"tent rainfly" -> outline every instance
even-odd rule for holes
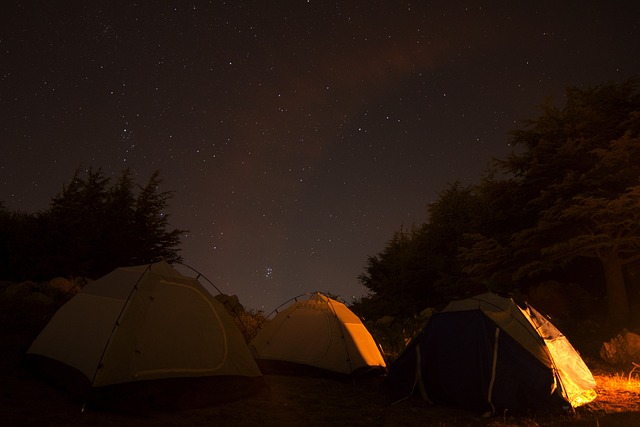
[[[240,331],[221,303],[214,298],[195,278],[185,277],[164,261],[148,265],[119,268],[89,284],[59,309],[29,348],[25,358],[28,365],[61,384],[86,402],[98,406],[115,406],[127,400],[133,406],[137,397],[153,405],[168,406],[168,391],[186,390],[192,394],[182,393],[179,398],[185,402],[193,398],[197,390],[201,391],[200,399],[220,400],[244,395],[264,386],[264,379],[248,348]],[[166,401],[151,402],[154,395]],[[170,404],[180,404],[174,400]]]
[[[442,311],[434,314],[428,323],[390,367],[385,386],[389,399],[394,403],[418,393],[431,402],[449,404],[490,414],[517,413],[563,410],[590,402],[596,398],[594,378],[583,360],[564,335],[546,318],[526,303],[523,309],[511,299],[487,293],[472,298],[452,302]]]
[[[250,348],[262,369],[272,369],[276,365],[279,371],[286,365],[290,367],[308,367],[329,373],[358,376],[367,373],[386,372],[386,365],[384,359],[372,336],[358,317],[344,304],[316,292],[307,300],[299,300],[277,314],[262,327],[250,344]]]

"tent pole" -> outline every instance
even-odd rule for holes
[[[103,361],[112,338],[116,330],[120,325],[120,321],[125,311],[128,306],[133,295],[138,289],[138,286],[143,277],[150,271],[153,264],[149,264],[142,274],[140,276],[131,290],[117,318],[114,324],[110,335],[106,342],[97,366],[96,367],[93,377],[91,380],[91,386],[93,387],[99,371],[102,367]]]

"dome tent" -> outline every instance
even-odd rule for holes
[[[265,385],[262,375],[250,353],[241,333],[223,306],[196,279],[184,276],[164,261],[153,264],[119,268],[89,284],[60,308],[33,342],[26,355],[27,364],[59,383],[89,404],[106,407],[135,406],[140,403],[168,407],[193,398],[198,389],[200,399],[215,401],[255,391]],[[183,389],[190,393],[173,393]]]
[[[388,397],[394,403],[419,392],[426,399],[436,403],[444,403],[492,414],[564,410],[590,402],[596,397],[594,378],[583,360],[564,335],[543,316],[528,304],[523,309],[511,299],[488,293],[471,298],[452,302],[440,312],[433,314],[428,323],[391,365],[385,384]]]
[[[374,339],[359,318],[344,304],[319,293],[315,293],[307,300],[296,301],[284,310],[278,313],[261,328],[250,344],[250,348],[261,367],[265,369],[286,370],[290,372],[296,371],[296,367],[306,367],[334,374],[356,376],[367,373],[386,371],[386,364]],[[303,369],[306,373],[311,370]]]

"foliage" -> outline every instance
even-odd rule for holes
[[[624,268],[640,261],[640,109],[639,80],[634,78],[619,84],[608,84],[585,89],[569,88],[566,93],[566,106],[559,108],[548,103],[542,106],[542,116],[524,123],[524,128],[512,132],[511,143],[516,149],[504,159],[495,160],[487,176],[478,185],[465,187],[456,182],[439,195],[438,200],[430,205],[428,221],[410,232],[397,231],[380,254],[369,257],[366,271],[359,279],[373,294],[367,300],[375,305],[403,307],[406,315],[467,293],[487,290],[516,292],[546,280],[591,282],[591,288],[607,294],[610,319],[621,324],[629,318],[629,300]]]
[[[250,309],[251,310],[241,310],[230,313],[242,333],[246,343],[250,343],[256,335],[266,320],[266,319],[262,311]]]
[[[420,231],[416,229],[406,232],[402,229],[395,233],[393,237],[388,243],[384,251],[378,255],[369,257],[368,262],[367,274],[362,274],[359,278],[362,284],[376,295],[376,301],[381,305],[380,309],[387,314],[395,315],[407,305],[413,309],[417,309],[415,296],[426,271],[422,268],[424,264],[420,262],[419,253],[419,239]]]
[[[8,254],[0,260],[0,278],[11,280],[42,280],[57,276],[98,278],[119,266],[151,263],[163,259],[169,262],[181,261],[179,253],[180,236],[184,231],[177,229],[169,230],[169,218],[166,212],[171,193],[158,191],[161,181],[158,172],[154,173],[144,187],[140,187],[138,195],[134,195],[134,184],[128,169],[121,172],[113,184],[100,170],[87,169],[83,171],[78,168],[69,182],[52,200],[47,210],[34,214],[30,214],[0,210],[0,252]]]
[[[442,192],[437,200],[428,206],[429,222],[408,231],[401,230],[396,233],[379,255],[369,257],[366,272],[359,276],[359,281],[374,294],[367,299],[359,302],[358,308],[368,311],[362,306],[376,304],[382,310],[378,312],[396,316],[409,316],[426,308],[440,305],[454,298],[477,292],[486,291],[486,284],[472,282],[469,277],[463,270],[463,265],[458,257],[459,248],[472,243],[473,233],[483,226],[489,216],[487,214],[486,200],[470,186],[465,187],[460,182],[455,182]]]
[[[616,323],[625,323],[629,316],[629,305],[623,267],[640,259],[640,232],[638,207],[640,203],[640,95],[638,91],[638,80],[631,80],[620,85],[606,85],[586,90],[570,89],[567,93],[567,106],[563,109],[548,109],[543,117],[531,124],[531,128],[515,134],[514,143],[526,145],[528,149],[524,157],[529,165],[523,168],[524,162],[515,157],[505,164],[508,170],[520,174],[514,184],[520,187],[538,186],[537,195],[528,202],[536,205],[538,212],[537,220],[513,235],[513,248],[517,252],[531,255],[523,258],[517,276],[535,277],[540,274],[567,268],[574,261],[584,257],[598,260],[601,264],[606,286],[610,319]]]
[[[386,322],[367,322],[364,324],[380,348],[387,365],[391,364],[404,350],[410,341],[426,326],[428,319],[417,316],[413,316],[405,319],[385,318],[381,320],[389,320]]]
[[[34,267],[35,262],[34,257],[35,250],[39,245],[40,241],[37,236],[42,234],[42,223],[33,215],[21,212],[11,212],[3,208],[0,211],[0,278],[7,279],[29,279],[28,275],[20,274],[23,272],[27,272]]]

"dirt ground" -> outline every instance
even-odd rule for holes
[[[576,410],[575,414],[519,418],[505,417],[483,418],[478,414],[457,409],[430,405],[418,398],[408,400],[395,405],[389,405],[382,394],[380,381],[371,380],[363,383],[343,382],[333,379],[296,376],[265,375],[268,387],[256,395],[228,403],[194,409],[148,412],[136,415],[82,409],[82,405],[63,392],[45,382],[20,366],[21,359],[32,338],[28,335],[2,335],[0,370],[0,425],[5,426],[110,426],[128,427],[141,426],[291,426],[458,426],[603,426],[623,426],[640,425],[640,387],[629,389],[599,387],[597,401]],[[611,373],[595,371],[597,382],[606,384]]]

